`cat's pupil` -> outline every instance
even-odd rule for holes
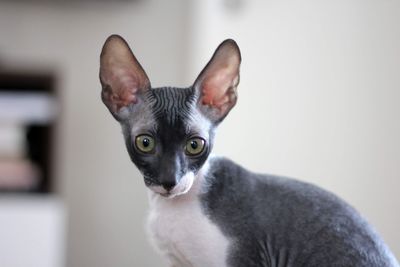
[[[142,142],[144,147],[148,147],[150,144],[150,140],[148,138],[144,138]]]
[[[191,141],[191,148],[193,149],[197,149],[198,148],[198,144],[197,141]]]

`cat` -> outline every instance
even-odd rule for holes
[[[319,266],[363,266],[392,267],[399,266],[394,256],[376,233],[354,209],[336,196],[316,186],[289,178],[252,173],[226,158],[211,156],[216,127],[225,118],[236,102],[241,58],[240,50],[235,41],[228,39],[221,43],[192,86],[185,88],[166,87],[152,88],[149,79],[124,39],[117,35],[112,35],[105,41],[100,58],[100,79],[102,87],[102,100],[116,120],[121,124],[127,150],[132,161],[143,175],[145,184],[149,189],[150,210],[148,224],[149,232],[156,247],[167,259],[171,267],[204,267]]]

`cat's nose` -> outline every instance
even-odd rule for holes
[[[176,184],[175,182],[163,182],[162,185],[162,187],[168,191],[172,190],[174,188]]]

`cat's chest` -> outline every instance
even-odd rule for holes
[[[156,246],[170,261],[173,266],[189,267],[222,267],[226,266],[226,260],[229,243],[228,239],[223,235],[219,228],[206,217],[202,210],[199,198],[179,199],[165,199],[155,195],[150,204],[150,211],[148,221],[148,229],[151,237]]]

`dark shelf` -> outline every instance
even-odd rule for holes
[[[14,91],[25,92],[29,92],[33,91],[38,92],[47,92],[54,93],[54,87],[55,75],[46,73],[25,72],[21,72],[1,71],[0,69],[0,90],[12,89]]]
[[[39,168],[41,175],[38,186],[30,190],[22,192],[39,193],[50,193],[53,191],[54,177],[52,177],[54,160],[52,145],[54,142],[54,121],[48,123],[37,125],[33,123],[29,123],[23,125],[26,135],[26,147],[25,149],[27,158]],[[24,71],[4,71],[0,70],[0,92],[25,93],[47,93],[55,97],[55,76],[51,73],[43,73]],[[10,190],[2,190],[0,187],[0,191],[6,192],[4,191],[10,192]]]

